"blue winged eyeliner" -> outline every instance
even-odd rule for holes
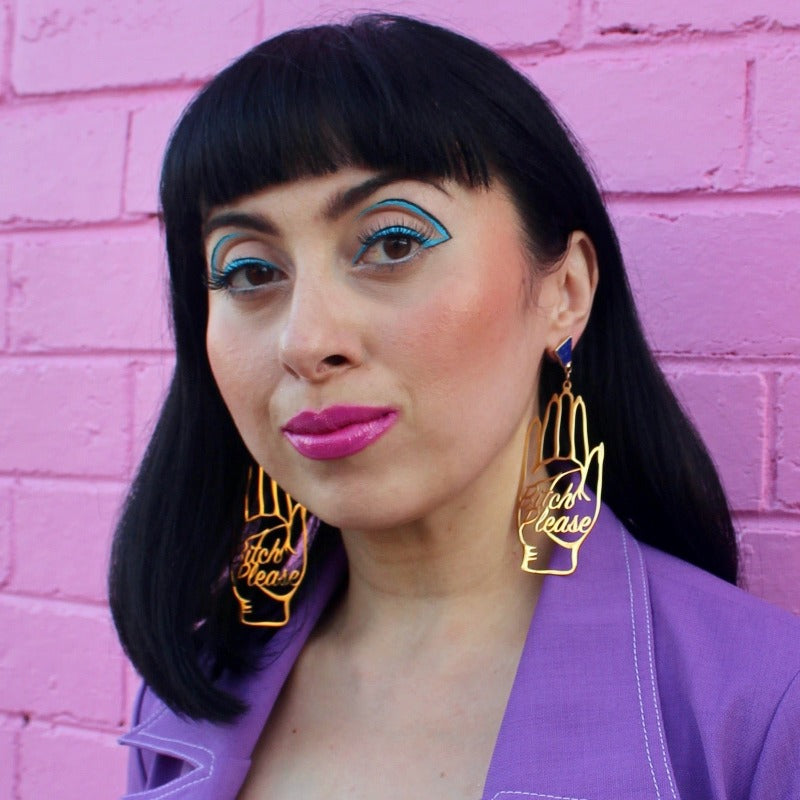
[[[234,259],[221,270],[217,266],[217,255],[221,246],[232,239],[239,238],[247,235],[239,232],[224,235],[216,244],[212,251],[210,259],[210,278],[209,282],[212,288],[222,288],[225,284],[225,279],[239,268],[250,265],[263,266],[275,269],[274,265],[263,259],[250,256]]]
[[[212,277],[215,275],[219,275],[220,273],[217,267],[217,254],[221,246],[228,241],[234,238],[239,238],[244,234],[238,233],[230,233],[221,237],[214,247],[211,254],[210,261],[210,269]]]
[[[429,223],[437,234],[432,237],[424,236],[412,228],[402,225],[391,225],[376,232],[369,237],[367,241],[363,243],[354,257],[353,262],[357,262],[366,250],[382,238],[393,234],[406,236],[418,242],[422,249],[428,249],[449,240],[451,236],[445,227],[434,217],[419,206],[406,200],[398,199],[386,199],[372,205],[360,212],[358,216],[359,218],[374,210],[389,206],[402,208],[421,217]]]

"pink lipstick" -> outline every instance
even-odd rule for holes
[[[320,411],[302,411],[287,422],[282,429],[284,436],[301,455],[317,460],[327,460],[347,457],[363,450],[379,438],[393,426],[398,417],[398,412],[390,407],[342,406],[330,406]]]

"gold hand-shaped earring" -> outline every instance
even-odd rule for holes
[[[551,396],[542,419],[534,418],[528,429],[517,497],[517,524],[520,541],[523,547],[522,569],[530,573],[568,575],[576,570],[579,550],[594,525],[600,512],[603,474],[604,444],[600,443],[590,448],[585,404],[582,397],[573,395],[571,382],[572,360],[572,340],[570,336],[556,348],[555,354],[565,371],[565,377],[561,393]],[[569,567],[556,569],[537,564],[540,545],[546,538],[570,553]],[[595,496],[586,492],[587,479],[591,469],[595,470]]]
[[[244,536],[240,550],[232,561],[230,573],[233,592],[240,605],[240,621],[247,625],[266,627],[281,627],[289,621],[289,604],[305,575],[309,542],[316,528],[316,519],[310,516],[306,509],[281,489],[274,480],[269,479],[270,508],[266,508],[265,487],[266,475],[260,466],[255,473],[252,466],[248,472],[244,504]]]

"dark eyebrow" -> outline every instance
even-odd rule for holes
[[[381,173],[353,187],[336,193],[327,203],[324,213],[324,217],[329,220],[335,220],[347,211],[366,199],[380,188],[391,183],[404,180],[417,181],[428,184],[447,194],[448,193],[437,180],[405,174],[401,172],[391,171]]]
[[[201,229],[202,240],[206,240],[211,233],[220,228],[229,227],[241,228],[269,235],[278,235],[279,231],[276,225],[265,217],[255,214],[236,211],[230,211],[216,214],[204,222]]]
[[[395,172],[385,172],[374,176],[357,185],[335,193],[327,203],[323,212],[323,218],[330,220],[335,220],[387,184],[402,180],[417,180],[428,184],[447,194],[446,190],[436,181],[417,177],[411,177]],[[216,213],[202,224],[201,234],[204,241],[216,230],[227,227],[240,228],[274,236],[281,234],[279,228],[267,218],[261,215],[236,211]]]
[[[372,177],[357,185],[338,192],[329,200],[323,213],[324,219],[335,220],[371,195],[379,189],[388,184],[401,179],[401,176],[393,172],[384,172]]]

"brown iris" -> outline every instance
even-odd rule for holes
[[[383,250],[387,257],[393,260],[400,260],[410,255],[414,241],[408,236],[397,235],[385,238],[383,242]]]

